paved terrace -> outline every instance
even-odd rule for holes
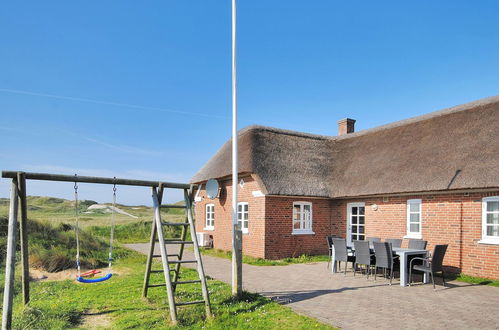
[[[447,284],[448,288],[437,285],[437,290],[433,290],[431,284],[401,288],[395,278],[392,287],[383,279],[379,279],[375,282],[371,279],[367,280],[362,276],[353,277],[352,273],[348,272],[346,277],[342,274],[331,274],[324,262],[310,264],[296,264],[285,266],[259,266],[243,265],[243,284],[245,290],[261,294],[290,307],[298,313],[313,317],[325,323],[345,329],[388,328],[423,329],[499,329],[499,288],[488,286],[475,285],[454,281]],[[230,260],[207,256],[203,256],[203,261],[207,275],[227,283],[231,283],[231,264]],[[147,254],[148,244],[127,244],[129,248]],[[437,276],[437,284],[442,282]]]

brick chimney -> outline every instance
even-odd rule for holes
[[[353,133],[355,129],[355,124],[356,120],[348,118],[346,118],[338,121],[338,134],[339,136],[351,133]]]

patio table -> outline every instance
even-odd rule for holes
[[[409,256],[419,256],[428,257],[428,250],[423,250],[404,248],[392,248],[393,253],[399,256],[400,264],[400,286],[407,286],[409,281],[408,276],[408,266],[409,268],[408,262]],[[334,245],[332,248],[332,272],[336,274],[336,266],[334,250]],[[426,273],[424,273],[423,283],[428,283],[429,279]],[[347,246],[347,248],[353,252],[354,251],[353,246]]]

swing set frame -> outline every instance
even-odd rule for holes
[[[12,179],[11,188],[8,227],[5,281],[3,303],[2,330],[11,329],[12,323],[12,315],[14,288],[14,282],[16,255],[16,237],[19,208],[21,214],[19,223],[21,256],[22,261],[21,265],[22,269],[22,288],[23,300],[24,306],[28,304],[30,299],[28,251],[27,210],[27,205],[26,180],[33,180],[67,182],[74,182],[101,184],[120,185],[150,187],[157,187],[161,186],[166,188],[185,189],[197,186],[192,184],[141,180],[85,176],[77,176],[42,173],[33,173],[17,171],[2,171],[2,178]]]

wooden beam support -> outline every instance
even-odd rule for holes
[[[18,211],[18,188],[17,177],[12,178],[10,202],[9,217],[8,227],[7,242],[6,269],[5,274],[5,281],[3,303],[2,326],[2,330],[7,330],[12,328],[12,312],[13,304],[14,284],[16,248],[16,236],[17,234],[16,227]]]
[[[22,264],[22,283],[23,301],[25,305],[29,303],[30,298],[29,277],[29,262],[28,239],[27,216],[27,206],[26,181],[24,172],[19,172],[17,177],[18,185],[19,198],[21,214],[20,221],[20,241]]]
[[[162,186],[166,188],[185,189],[189,189],[191,185],[189,184],[167,182],[155,181],[140,180],[113,178],[83,176],[65,175],[41,173],[33,173],[25,172],[25,179],[30,180],[56,181],[69,182],[75,182],[103,184],[111,184],[135,186],[155,187]],[[2,178],[17,178],[17,172],[13,171],[2,171]]]

